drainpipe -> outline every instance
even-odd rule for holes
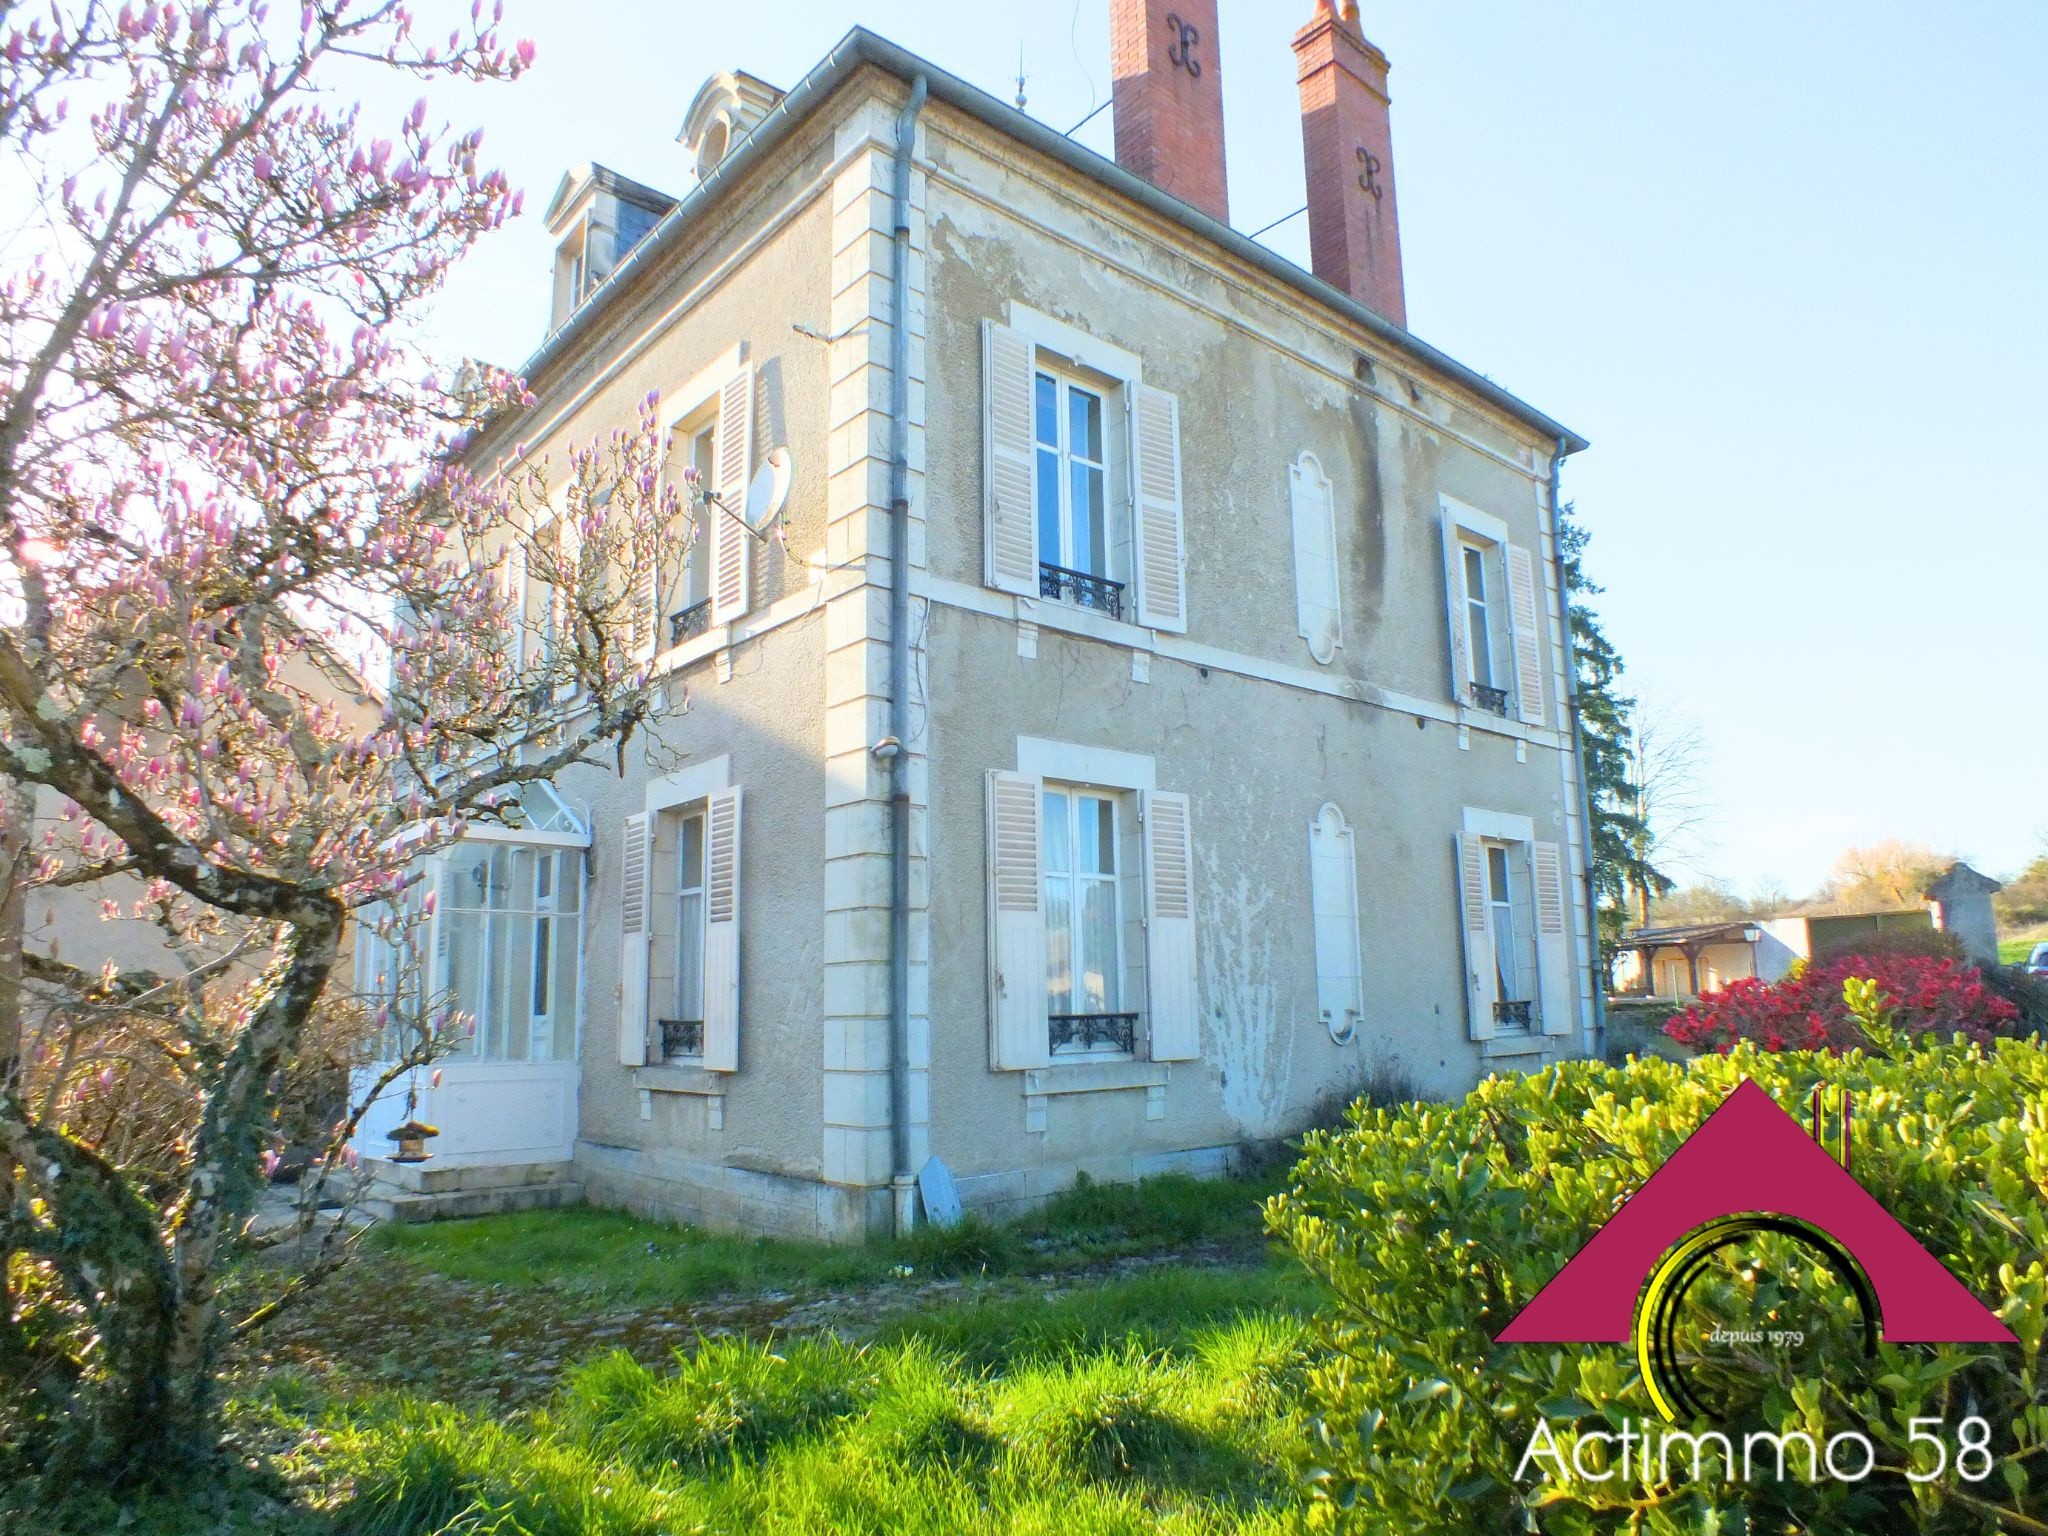
[[[895,1232],[906,1235],[915,1225],[915,1169],[910,1167],[909,1041],[910,909],[910,796],[909,763],[910,574],[908,473],[909,433],[909,343],[910,192],[917,121],[928,95],[928,79],[920,72],[898,118],[893,170],[893,228],[890,360],[892,436],[891,454],[890,729],[896,748],[891,756],[890,1071],[892,1186]]]
[[[1550,497],[1553,520],[1553,561],[1562,610],[1565,652],[1565,692],[1578,789],[1582,852],[1585,870],[1584,907],[1590,958],[1589,973],[1593,1010],[1591,1028],[1582,1030],[1582,1048],[1588,1056],[1604,1054],[1606,1030],[1605,991],[1600,979],[1598,906],[1594,874],[1594,846],[1590,790],[1584,754],[1580,710],[1577,698],[1575,650],[1570,624],[1571,605],[1560,533],[1562,518],[1560,496],[1562,463],[1571,450],[1567,438],[1558,438],[1550,466]]]

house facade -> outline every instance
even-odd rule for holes
[[[589,1200],[726,1227],[855,1238],[916,1219],[915,1175],[940,1159],[970,1209],[1035,1201],[1074,1180],[1217,1168],[1384,1071],[1437,1093],[1595,1049],[1583,823],[1554,535],[1556,465],[1580,440],[1403,329],[1384,62],[1350,20],[1323,8],[1297,37],[1318,277],[1227,228],[1218,87],[1143,0],[1117,0],[1118,164],[859,29],[787,95],[735,74],[708,83],[684,129],[691,187],[635,246],[617,249],[618,197],[595,173],[554,200],[587,222],[557,234],[611,263],[569,268],[576,296],[526,370],[535,406],[476,445],[479,463],[565,448],[624,425],[655,391],[676,472],[691,464],[736,505],[756,485],[754,524],[711,508],[650,599],[649,659],[671,704],[613,772],[566,774],[517,827],[477,834],[436,861],[433,977],[479,1019],[475,1039],[412,1092],[443,1170],[571,1185]],[[367,1154],[407,1105],[390,1099],[365,1124]]]

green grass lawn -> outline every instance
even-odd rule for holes
[[[1299,1409],[1317,1296],[1302,1272],[1263,1246],[1259,1181],[1156,1180],[1137,1187],[1083,1186],[1025,1220],[857,1249],[723,1237],[587,1210],[381,1230],[361,1264],[236,1370],[231,1418],[248,1473],[209,1501],[161,1500],[131,1507],[121,1528],[185,1536],[645,1536],[679,1532],[1054,1533],[1275,1533],[1296,1528],[1307,1439]],[[116,1529],[114,1506],[83,1499],[66,1512],[66,1533]]]
[[[1999,950],[1999,958],[2002,964],[2014,965],[2024,963],[2036,945],[2044,940],[2040,935],[2031,937],[2009,938],[2000,941]]]
[[[1261,1205],[1272,1181],[1253,1179],[1202,1180],[1170,1174],[1133,1185],[1079,1184],[1029,1216],[999,1225],[971,1218],[952,1229],[922,1228],[909,1240],[852,1247],[777,1238],[742,1238],[585,1208],[379,1228],[369,1238],[373,1249],[433,1272],[478,1284],[541,1288],[621,1304],[650,1305],[743,1293],[853,1288],[920,1276],[1051,1272],[1162,1248],[1253,1243],[1262,1237]]]

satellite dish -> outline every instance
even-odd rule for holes
[[[788,498],[792,477],[792,459],[787,447],[777,447],[768,453],[750,481],[745,495],[743,518],[749,528],[757,532],[782,511]]]

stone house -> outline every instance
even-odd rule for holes
[[[524,369],[537,404],[474,446],[480,464],[591,440],[658,391],[676,468],[693,463],[736,505],[758,481],[757,523],[709,511],[651,599],[649,662],[671,680],[673,706],[617,772],[565,775],[517,827],[481,831],[439,859],[433,963],[479,1026],[418,1106],[443,1132],[420,1187],[503,1184],[729,1227],[853,1238],[916,1220],[915,1176],[938,1158],[970,1209],[1032,1202],[1074,1180],[1218,1168],[1384,1070],[1438,1093],[1596,1048],[1583,819],[1554,536],[1557,468],[1578,437],[1405,330],[1384,57],[1326,4],[1297,35],[1315,272],[1304,271],[1228,227],[1214,0],[1115,0],[1115,161],[860,28],[785,94],[740,73],[711,79],[686,115],[687,184],[671,199],[592,167],[569,178],[551,209],[561,247],[549,336]],[[369,1153],[404,1106],[390,1103],[366,1127]]]

